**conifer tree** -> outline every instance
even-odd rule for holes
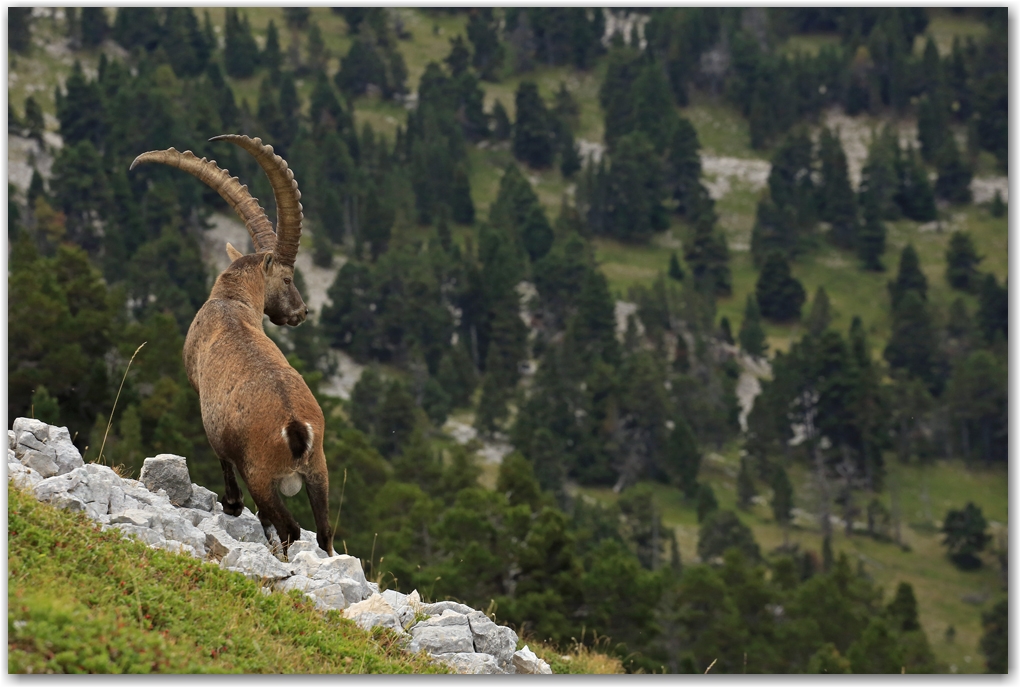
[[[832,320],[830,302],[826,291],[823,286],[819,286],[812,301],[812,305],[806,323],[808,331],[812,336],[820,336],[829,326]]]
[[[895,281],[889,282],[888,287],[894,310],[905,293],[910,290],[915,290],[922,300],[927,300],[927,278],[920,269],[918,255],[911,243],[903,248],[901,253],[898,272]]]
[[[898,155],[897,166],[899,181],[895,199],[905,217],[920,222],[927,222],[936,219],[937,215],[934,190],[928,178],[927,171],[913,146],[909,146],[904,153]]]
[[[31,45],[32,8],[28,7],[15,7],[8,10],[8,39],[10,49],[20,53],[26,53]]]
[[[885,251],[886,237],[887,231],[882,219],[879,204],[881,200],[873,194],[863,196],[863,209],[864,221],[857,238],[857,253],[865,270],[874,271],[883,271],[884,267],[881,258]]]
[[[940,87],[919,98],[918,107],[918,137],[921,155],[925,161],[931,163],[936,161],[936,157],[940,150],[947,140],[952,138],[952,132],[949,127],[949,108],[944,91]]]
[[[784,546],[788,545],[788,533],[789,525],[792,519],[793,497],[793,488],[786,471],[784,467],[778,466],[773,470],[771,485],[773,492],[771,507],[775,521],[783,527],[784,535]]]
[[[857,208],[856,199],[850,184],[847,159],[838,135],[824,127],[820,137],[819,154],[821,165],[821,182],[817,188],[818,198],[819,218],[832,224],[832,238],[835,244],[844,248],[853,248],[856,243],[858,229]]]
[[[37,140],[41,145],[43,142],[43,134],[45,130],[45,122],[43,113],[41,108],[33,96],[26,97],[24,123],[25,127],[28,131],[28,137]]]
[[[252,75],[258,63],[259,52],[246,14],[242,19],[235,8],[227,8],[226,13],[224,63],[225,70],[228,75],[235,78],[246,78]]]
[[[1007,208],[1002,198],[1001,192],[997,189],[996,190],[990,208],[991,215],[996,218],[1003,218],[1006,214]]]
[[[606,224],[607,233],[616,239],[630,242],[647,240],[653,232],[661,231],[668,227],[668,217],[666,207],[662,204],[663,192],[661,181],[661,171],[657,163],[658,158],[647,136],[643,132],[637,131],[620,138],[614,150],[605,180],[607,186],[604,201],[607,209]]]
[[[972,197],[970,186],[973,176],[973,172],[963,159],[954,139],[950,136],[943,143],[937,155],[938,176],[935,186],[935,192],[936,196],[952,203],[969,203]]]
[[[708,217],[699,219],[694,228],[694,236],[685,247],[685,260],[692,271],[696,286],[701,292],[721,296],[729,295],[732,291],[732,278],[729,264],[729,252],[725,237],[722,232],[714,229]]]
[[[788,263],[781,253],[773,251],[766,259],[756,284],[755,294],[762,316],[779,322],[799,319],[802,306],[806,297],[803,287],[799,281],[792,277]]]
[[[495,16],[491,7],[483,7],[470,10],[467,28],[467,35],[473,46],[472,65],[476,70],[481,78],[488,81],[496,81],[503,64],[505,49],[499,38],[499,19]]]
[[[930,387],[935,386],[934,371],[934,332],[930,315],[925,303],[918,290],[910,289],[903,293],[893,310],[893,325],[892,332],[883,354],[885,359],[892,368],[903,368],[913,376],[926,382]]]
[[[513,129],[513,153],[516,158],[534,168],[543,168],[551,166],[553,155],[552,133],[550,115],[533,81],[522,81],[517,90],[515,98],[516,117]]]
[[[454,169],[451,187],[451,213],[453,220],[461,224],[469,225],[473,223],[475,218],[475,209],[471,194],[468,175],[463,164],[458,164]]]
[[[709,516],[713,513],[718,511],[719,506],[713,490],[709,484],[706,482],[700,484],[698,488],[696,510],[699,524],[705,523]]]
[[[83,47],[88,48],[94,47],[102,44],[106,37],[109,31],[105,8],[99,7],[83,7],[80,19],[80,26],[82,42]]]
[[[261,54],[260,59],[261,64],[269,69],[270,74],[274,74],[278,72],[282,64],[282,53],[279,41],[279,37],[275,22],[271,19],[268,24],[267,29],[265,46]]]
[[[494,103],[492,112],[492,116],[494,124],[493,134],[496,139],[501,141],[510,139],[512,128],[508,115],[501,101],[497,98]]]
[[[563,131],[560,142],[560,169],[563,176],[568,179],[572,178],[581,169],[581,163],[576,142],[568,126],[563,125]]]
[[[1008,290],[1004,285],[1000,286],[993,274],[986,274],[981,284],[979,292],[979,305],[976,319],[979,328],[987,342],[993,343],[998,335],[1008,337]]]
[[[894,598],[885,609],[895,629],[902,632],[908,632],[921,629],[918,617],[917,601],[912,586],[906,582],[900,582]]]
[[[135,47],[140,47],[149,52],[155,50],[160,41],[161,31],[158,15],[153,7],[122,7],[117,10],[112,32],[112,38],[126,49],[130,50]]]
[[[946,279],[952,288],[967,291],[977,289],[979,273],[977,267],[983,258],[978,256],[969,232],[954,231],[951,236],[946,252],[947,267],[946,272]]]
[[[868,156],[862,169],[859,190],[860,203],[867,223],[869,208],[874,208],[873,214],[880,220],[894,220],[900,217],[900,210],[895,200],[898,185],[897,160],[900,156],[899,145],[895,131],[887,124],[874,137],[869,145]]]
[[[750,507],[753,497],[757,495],[757,491],[751,471],[750,462],[749,457],[743,456],[740,462],[740,469],[737,478],[737,491],[738,505],[741,509],[746,510]]]
[[[668,274],[670,278],[681,283],[684,278],[684,272],[679,262],[676,252],[675,251],[671,253],[668,269]]]
[[[742,350],[749,355],[756,357],[762,357],[767,353],[768,345],[766,341],[766,336],[761,324],[761,316],[757,302],[752,294],[747,294],[744,316],[739,333],[739,339]]]
[[[682,490],[686,498],[692,499],[696,497],[698,486],[698,475],[701,463],[701,455],[692,431],[686,420],[678,417],[674,422],[674,427],[669,437],[666,450],[665,469],[671,476],[671,481]]]
[[[720,319],[719,334],[722,341],[733,346],[734,342],[731,327],[728,317],[724,316]]]

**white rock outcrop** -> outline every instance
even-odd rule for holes
[[[391,589],[380,593],[378,585],[366,579],[360,559],[344,554],[329,555],[317,546],[315,533],[301,529],[301,540],[291,544],[285,560],[273,529],[268,539],[258,517],[245,507],[237,517],[225,514],[214,492],[191,482],[186,458],[167,454],[145,459],[139,480],[123,478],[106,465],[85,464],[65,428],[54,427],[33,419],[17,418],[8,434],[8,481],[53,506],[85,513],[105,529],[114,528],[155,548],[192,556],[267,583],[278,592],[300,591],[321,611],[338,610],[365,629],[381,626],[403,636],[407,651],[426,651],[433,659],[467,674],[551,673],[549,666],[526,647],[515,652],[519,636],[511,629],[497,624],[480,611],[450,599],[425,605],[416,590],[406,595]]]

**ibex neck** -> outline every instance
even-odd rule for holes
[[[223,273],[217,279],[210,294],[209,299],[227,300],[237,302],[247,306],[252,310],[253,318],[260,321],[265,305],[264,290],[261,285],[255,286],[246,282],[242,275]]]

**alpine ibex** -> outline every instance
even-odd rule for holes
[[[203,422],[211,446],[221,461],[225,481],[224,512],[237,516],[244,504],[233,470],[236,466],[256,503],[263,528],[274,526],[286,551],[290,543],[300,538],[300,527],[283,503],[277,489],[292,497],[305,483],[316,524],[318,546],[332,556],[332,534],[328,520],[328,475],[323,449],[324,415],[306,383],[262,329],[262,313],[274,320],[298,325],[308,313],[291,281],[303,216],[297,186],[285,162],[257,139],[231,135],[217,138],[233,141],[253,154],[270,177],[277,199],[279,236],[274,235],[264,212],[243,186],[213,162],[171,149],[141,154],[130,167],[151,160],[184,169],[218,191],[245,221],[258,253],[243,256],[228,243],[231,265],[217,277],[209,298],[191,322],[182,354],[189,381],[199,395]]]

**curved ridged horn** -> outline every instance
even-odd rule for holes
[[[263,144],[260,138],[252,139],[244,135],[229,134],[212,137],[210,141],[228,141],[242,148],[254,157],[268,177],[273,190],[277,206],[277,246],[275,252],[276,259],[283,265],[293,266],[299,249],[303,217],[303,208],[300,202],[301,194],[293,173],[286,161],[274,153],[272,146]]]
[[[276,238],[272,226],[264,210],[250,193],[247,186],[241,184],[236,177],[231,177],[228,171],[220,168],[214,160],[199,159],[190,151],[180,152],[172,147],[166,150],[146,152],[136,157],[128,169],[133,170],[138,164],[152,162],[168,165],[187,172],[218,192],[229,204],[244,222],[252,239],[256,252],[268,252],[275,250]]]

